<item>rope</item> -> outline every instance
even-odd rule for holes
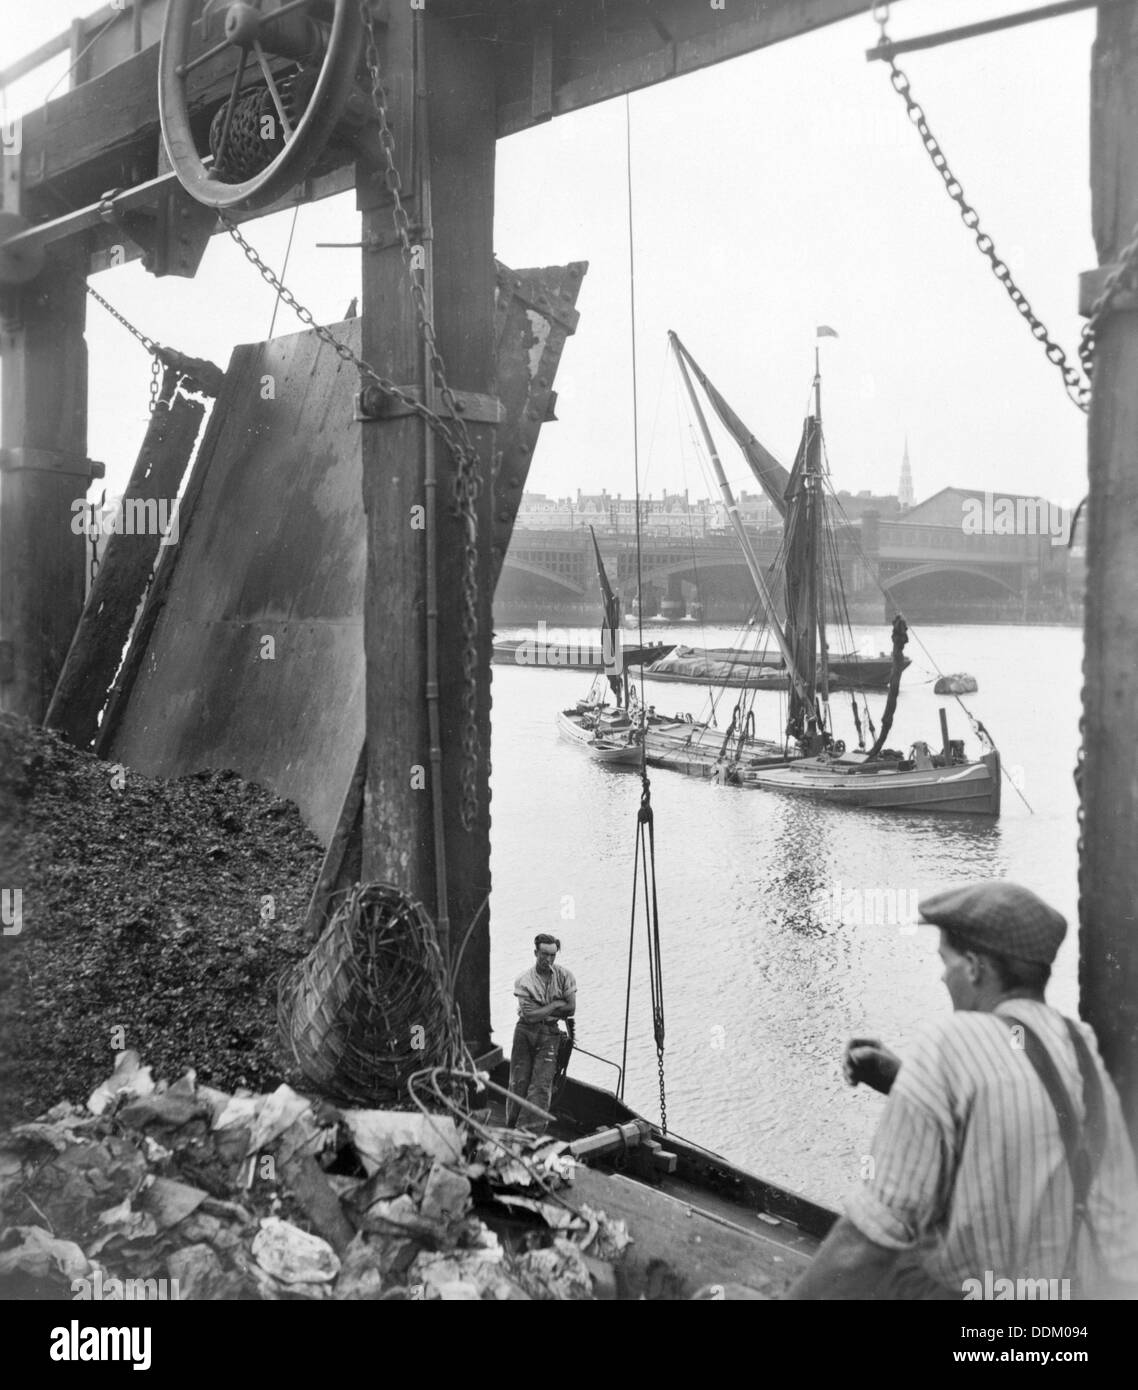
[[[636,293],[631,141],[630,95],[625,96],[627,220],[628,238],[630,305],[630,327],[635,498],[635,529],[638,609],[637,613],[639,646],[644,646],[641,509],[637,356],[636,319]],[[646,740],[641,743],[641,775],[643,782],[647,785]],[[641,706],[647,708],[644,686],[643,664],[639,666]]]
[[[916,630],[912,626],[893,597],[880,582],[877,570],[862,547],[855,531],[836,494],[830,485],[830,495],[837,510],[845,522],[851,542],[865,563],[868,572],[881,593],[897,610],[898,615],[905,619],[910,635],[917,643],[938,676],[944,676],[938,664]],[[977,736],[982,737],[995,749],[996,744],[982,723],[963,702],[959,695],[953,695],[958,704],[965,714]],[[1034,814],[1033,808],[1008,772],[1001,758],[1000,766],[1001,772],[1030,813]]]
[[[294,205],[289,235],[283,262],[279,278],[282,282],[286,274],[295,232],[300,203]],[[279,288],[274,299],[273,310],[267,337],[272,339],[277,313],[281,299]]]

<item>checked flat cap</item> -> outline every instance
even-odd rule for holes
[[[1049,965],[1053,962],[1066,933],[1066,919],[1029,889],[1005,880],[989,880],[934,893],[918,903],[922,922],[948,929],[974,949]]]

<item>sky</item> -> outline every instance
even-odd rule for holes
[[[829,324],[840,336],[823,342],[825,429],[834,487],[895,493],[907,438],[918,501],[949,485],[1039,494],[1072,505],[1086,492],[1085,421],[973,244],[879,63],[864,61],[877,29],[867,15],[632,95],[565,117],[498,143],[495,233],[497,257],[516,268],[588,260],[577,333],[567,346],[556,383],[558,423],[545,426],[529,477],[529,490],[555,496],[635,490],[634,417],[639,422],[640,490],[713,493],[682,412],[676,374],[666,359],[666,333],[673,328],[755,434],[785,463],[792,461],[812,377],[816,326]],[[1078,339],[1077,276],[1096,263],[1090,228],[1088,129],[1093,10],[903,57],[903,66],[967,194],[1043,321],[1074,360]],[[136,263],[93,277],[99,291],[154,339],[225,365],[234,345],[268,337],[275,296],[225,236],[215,237],[196,280],[153,279]],[[122,491],[145,427],[149,364],[146,353],[93,302],[88,315],[91,405],[89,454],[107,463],[109,492]],[[339,321],[358,288],[358,251],[317,249],[318,240],[358,240],[358,218],[349,196],[300,209],[285,281],[321,322]],[[6,64],[98,7],[64,0],[3,1]],[[894,6],[889,32],[897,39],[1022,8],[1008,0],[907,0]],[[274,268],[283,262],[293,216],[288,212],[248,225],[245,233]],[[633,405],[625,118],[630,119],[638,395]],[[59,59],[7,93],[7,113],[39,103],[67,68]],[[724,461],[734,486],[756,488],[739,456],[727,448]],[[301,329],[284,304],[275,316],[275,337]]]

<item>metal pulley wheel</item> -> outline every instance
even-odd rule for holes
[[[305,178],[326,147],[353,91],[360,55],[363,24],[359,0],[257,0],[253,3],[219,3],[215,0],[168,0],[159,58],[159,111],[166,152],[181,183],[198,202],[219,209],[255,210],[277,201]],[[211,168],[206,166],[191,126],[188,86],[206,63],[222,68],[216,85],[229,93],[214,119]],[[248,122],[256,114],[256,138],[264,138],[266,165],[250,174]],[[299,66],[301,81],[273,74],[273,62],[282,58]],[[244,81],[259,75],[265,86]]]

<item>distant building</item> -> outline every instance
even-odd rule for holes
[[[586,494],[579,490],[575,498],[552,499],[542,494],[525,492],[518,510],[516,524],[521,529],[573,530],[591,526],[600,534],[634,534],[637,526],[637,506],[635,497],[626,498],[620,493]],[[714,532],[718,525],[716,506],[704,498],[692,503],[686,491],[655,498],[650,494],[640,499],[639,516],[641,532],[647,534],[685,536],[691,534],[701,536]]]
[[[946,487],[905,512],[905,521],[960,528],[967,535],[1041,536],[1066,542],[1071,514],[1062,507],[1038,496],[990,490]]]

